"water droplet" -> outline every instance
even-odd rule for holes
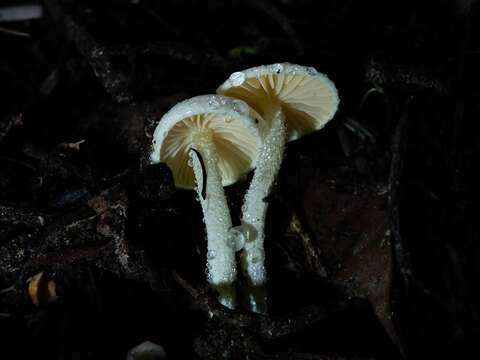
[[[215,251],[211,250],[207,252],[207,260],[211,260],[215,259],[216,255]]]
[[[228,235],[228,245],[236,252],[241,250],[244,246],[246,241],[246,237],[244,231],[243,226],[238,226],[230,229]]]
[[[241,233],[244,239],[244,243],[254,241],[257,237],[257,232],[256,228],[252,225],[248,223],[243,222],[242,225],[232,228],[232,231],[234,228],[236,232],[237,231]]]
[[[229,124],[230,123],[233,121],[233,118],[229,116],[225,117],[225,123]]]
[[[312,76],[314,76],[318,75],[318,71],[313,67],[308,67],[307,69],[307,73]]]
[[[217,109],[221,104],[220,98],[219,100],[218,97],[214,96],[210,96],[208,99],[208,105],[213,109]]]
[[[302,74],[304,71],[304,67],[297,65],[293,65],[291,68],[290,72],[292,75],[296,75],[298,73]]]
[[[232,73],[229,79],[232,85],[234,86],[238,86],[242,85],[245,80],[245,74],[241,72],[234,72],[236,73]]]
[[[283,70],[283,65],[279,63],[278,64],[274,64],[273,67],[273,71],[278,74],[282,72]]]
[[[248,115],[250,111],[249,106],[244,102],[240,100],[234,100],[232,103],[234,111],[236,111],[236,112],[244,115]]]
[[[187,164],[189,167],[193,167],[193,162],[192,158],[189,158],[187,162]]]

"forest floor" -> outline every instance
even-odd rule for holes
[[[147,340],[163,347],[169,359],[462,359],[476,349],[475,341],[480,335],[480,238],[476,205],[479,198],[480,148],[480,41],[480,7],[475,0],[409,1],[360,1],[266,0],[93,1],[49,0],[0,3],[0,359],[124,359],[131,348]],[[244,305],[233,311],[219,305],[205,278],[206,240],[201,210],[193,192],[176,190],[168,166],[148,164],[153,129],[163,114],[180,100],[213,92],[235,71],[280,61],[312,66],[335,81],[341,100],[339,111],[325,129],[288,144],[284,161],[271,197],[266,227],[269,315],[251,314]],[[247,186],[248,179],[225,188],[236,225]]]

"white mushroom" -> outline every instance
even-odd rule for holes
[[[253,239],[245,244],[242,254],[242,264],[249,287],[247,295],[251,310],[262,313],[266,312],[266,294],[265,290],[266,274],[264,263],[264,225],[268,203],[264,200],[269,194],[282,162],[285,142],[297,139],[323,127],[334,115],[338,107],[339,99],[335,86],[326,75],[317,72],[314,68],[285,63],[280,63],[247,69],[245,71],[233,73],[228,80],[217,89],[217,93],[243,100],[265,119],[259,125],[264,141],[260,151],[254,175],[244,201],[242,223],[251,235],[254,231]]]
[[[235,293],[233,283],[236,278],[235,249],[236,245],[228,242],[232,222],[223,187],[232,184],[255,166],[261,138],[254,119],[260,117],[243,101],[218,95],[204,95],[186,100],[176,105],[162,117],[154,133],[151,159],[152,163],[165,162],[172,171],[176,186],[185,189],[196,188],[204,216],[208,242],[207,257],[207,276],[209,283],[219,292],[219,300],[224,306],[235,308]]]

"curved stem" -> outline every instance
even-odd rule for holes
[[[197,185],[196,190],[203,211],[208,243],[207,248],[207,279],[211,286],[219,292],[219,302],[231,309],[235,308],[236,302],[234,283],[236,276],[235,251],[227,241],[229,231],[232,226],[231,218],[219,171],[217,166],[218,160],[217,152],[210,133],[206,132],[200,132],[192,139],[196,151],[201,154],[201,158],[197,156],[195,151],[190,151],[190,155]]]
[[[247,228],[251,230],[241,256],[243,269],[247,283],[246,294],[247,300],[251,310],[258,313],[267,313],[266,278],[266,271],[264,263],[265,256],[264,251],[264,229],[268,203],[267,198],[281,166],[286,139],[286,129],[285,116],[278,104],[265,114],[265,120],[271,124],[260,151],[253,178],[244,200],[242,222]]]

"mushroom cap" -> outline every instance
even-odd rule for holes
[[[288,141],[294,140],[321,128],[334,116],[339,104],[338,92],[332,81],[325,75],[318,72],[315,68],[285,63],[279,63],[251,68],[240,72],[235,72],[217,89],[217,93],[243,100],[256,110],[267,121],[269,117],[266,113],[279,102],[284,113],[287,124],[287,137]],[[268,123],[260,124],[263,134],[269,127]]]
[[[210,132],[218,155],[218,167],[222,180],[222,185],[226,186],[234,183],[242,176],[254,168],[262,139],[256,124],[257,121],[263,121],[258,114],[243,101],[220,95],[203,95],[184,100],[173,107],[162,117],[154,132],[153,139],[153,150],[150,157],[152,163],[165,162],[172,171],[176,187],[186,189],[195,189],[195,180],[189,153],[190,149],[195,147],[193,140],[194,135],[200,131]]]

